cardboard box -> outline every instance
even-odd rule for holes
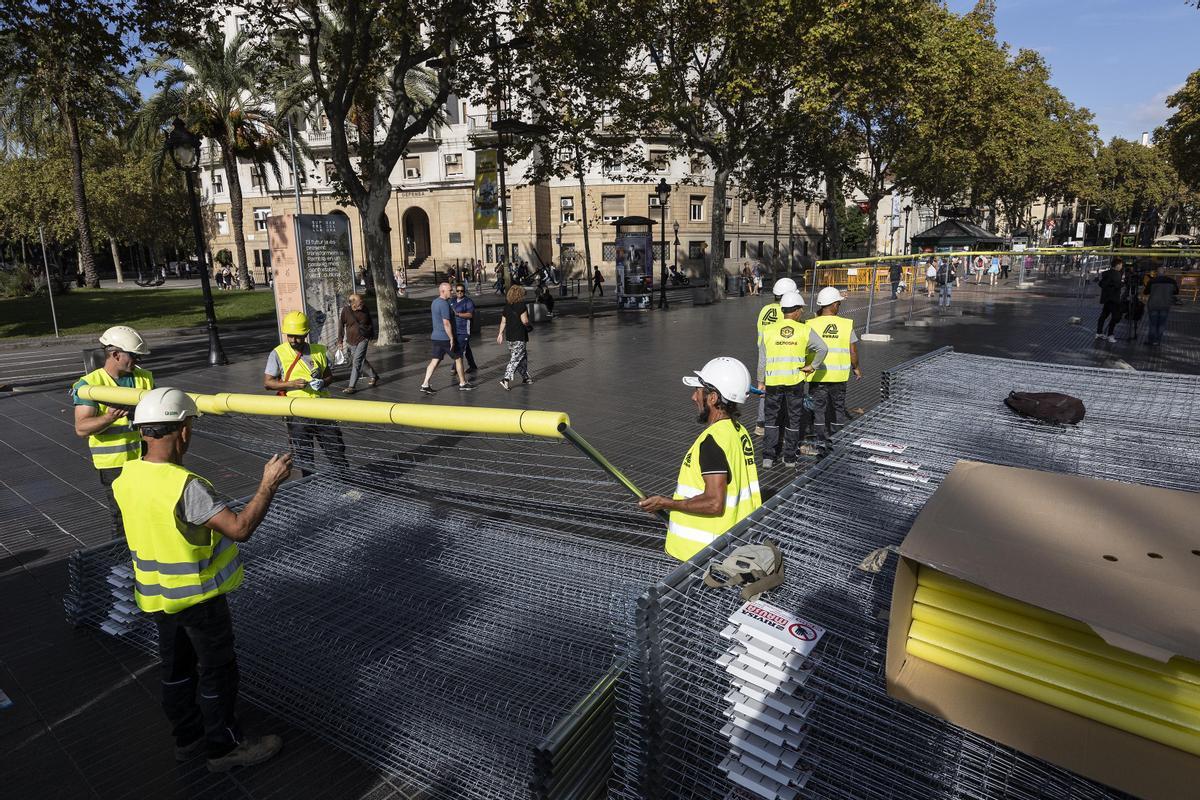
[[[961,460],[927,503],[902,544],[892,598],[886,668],[887,689],[892,696],[977,733],[1120,790],[1147,798],[1195,797],[1200,790],[1200,758],[1062,710],[907,655],[906,646],[918,570],[922,564],[1006,596],[1082,621],[1110,644],[1164,662],[1174,655],[1200,659],[1200,494],[978,463]]]

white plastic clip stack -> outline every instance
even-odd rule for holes
[[[101,629],[112,635],[119,636],[128,633],[134,617],[141,613],[135,602],[133,589],[134,577],[131,565],[125,562],[111,568],[106,580],[109,585],[114,602],[109,610],[107,618],[101,625]]]
[[[806,764],[803,755],[808,713],[815,701],[804,689],[815,663],[808,657],[826,630],[768,603],[752,601],[745,604],[732,615],[721,635],[731,643],[718,662],[731,677],[731,691],[723,698],[730,704],[724,713],[729,721],[721,731],[732,747],[720,767],[733,783],[759,797],[775,800],[796,800],[811,775],[811,765]]]

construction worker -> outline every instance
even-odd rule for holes
[[[666,510],[670,512],[665,548],[668,555],[685,562],[762,504],[752,438],[738,420],[740,406],[750,394],[750,374],[742,362],[730,357],[719,357],[709,361],[702,369],[682,378],[684,384],[695,388],[691,398],[698,413],[698,421],[706,426],[689,449],[682,463],[673,497],[651,496],[639,502],[641,508],[651,513]]]
[[[264,388],[288,397],[321,398],[330,396],[325,387],[334,381],[326,348],[318,344],[309,344],[307,339],[311,326],[306,315],[298,310],[285,315],[282,326],[285,342],[277,346],[269,355],[265,369]],[[315,449],[318,441],[327,459],[342,468],[349,468],[340,428],[331,422],[301,417],[285,418],[291,451],[303,476],[315,470]]]
[[[756,324],[756,339],[758,351],[757,381],[761,391],[764,380],[764,362],[765,354],[763,340],[763,333],[764,329],[779,322],[783,317],[779,301],[785,293],[799,291],[795,281],[790,278],[781,278],[776,281],[772,288],[773,300],[765,305],[759,312]],[[760,395],[757,413],[755,435],[763,436],[765,432],[765,396]]]
[[[857,338],[852,320],[839,316],[840,306],[843,296],[836,287],[825,287],[817,294],[818,315],[808,323],[829,348],[823,365],[815,369],[810,378],[810,389],[813,400],[814,430],[819,447],[824,451],[828,450],[830,435],[827,414],[832,412],[832,423],[840,427],[850,419],[846,409],[846,385],[852,371],[856,378],[863,377],[858,363]]]
[[[802,455],[815,455],[816,451],[808,445],[801,446],[806,377],[823,364],[827,349],[825,342],[803,320],[804,300],[798,291],[788,291],[780,299],[782,318],[777,324],[763,328],[761,336],[765,357],[765,378],[758,388],[765,391],[765,430],[762,465],[765,470],[771,468],[782,452],[784,467],[795,467],[798,453]],[[784,423],[784,434],[780,443],[780,428],[781,416]]]
[[[135,603],[156,623],[161,664],[162,704],[176,741],[176,761],[183,762],[204,753],[210,771],[219,772],[264,761],[277,753],[283,744],[280,736],[243,737],[236,714],[238,678],[231,618],[225,595],[242,585],[243,569],[237,543],[248,540],[265,516],[277,489],[290,473],[291,455],[275,455],[266,463],[257,492],[239,513],[231,510],[207,481],[183,466],[197,412],[195,402],[180,389],[162,387],[145,393],[136,406],[133,423],[146,445],[145,458],[129,462],[112,487],[125,519],[126,537],[133,561]]]
[[[124,537],[120,510],[112,494],[112,485],[126,462],[140,458],[142,453],[141,437],[130,427],[127,409],[80,398],[77,391],[83,386],[113,386],[148,390],[154,387],[152,372],[136,366],[140,357],[151,354],[141,335],[131,327],[121,325],[108,328],[99,339],[105,350],[105,361],[103,366],[81,377],[72,387],[75,434],[80,437],[87,437],[93,465],[97,471],[106,495],[112,519],[112,535],[115,540]]]

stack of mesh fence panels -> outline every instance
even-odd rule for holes
[[[545,741],[618,660],[617,629],[633,625],[632,604],[637,595],[671,568],[665,555],[624,542],[591,537],[560,520],[557,528],[520,514],[473,506],[457,497],[421,499],[418,493],[384,490],[344,480],[352,475],[324,474],[283,486],[262,526],[244,547],[245,585],[230,595],[244,698],[405,780],[431,798],[527,798],[539,772]],[[155,626],[132,608],[128,554],[122,541],[74,554],[70,562],[67,609],[74,622],[97,626],[146,651],[155,651]],[[585,787],[605,784],[609,761],[603,716],[578,736],[569,723],[561,738],[584,749],[564,751],[593,773],[566,775]]]
[[[785,553],[788,580],[764,599],[828,629],[818,652],[820,662],[806,686],[815,699],[805,737],[805,768],[812,772],[799,796],[826,798],[1099,798],[1116,794],[1105,787],[1002,746],[891,699],[885,690],[884,667],[894,556],[876,573],[858,568],[868,554],[901,542],[924,504],[959,458],[1189,490],[1200,490],[1200,378],[1071,367],[962,355],[943,350],[893,370],[885,379],[883,402],[838,435],[833,452],[717,544],[720,555],[743,543],[774,539]],[[684,565],[653,587],[639,602],[637,633],[625,643],[631,658],[629,672],[643,678],[619,683],[614,793],[625,798],[720,798],[753,796],[721,772],[729,744],[723,733],[728,676],[719,662],[727,643],[720,635],[740,601],[735,592],[708,589],[701,584],[702,566]],[[1079,426],[1053,426],[1018,417],[1002,404],[1011,390],[1067,392],[1083,399],[1089,411]]]

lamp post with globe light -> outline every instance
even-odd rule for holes
[[[187,128],[182,119],[176,118],[170,131],[166,132],[165,147],[177,169],[184,173],[188,190],[190,209],[203,296],[209,349],[208,360],[210,365],[225,365],[229,362],[223,351],[217,328],[204,241],[198,195],[194,176],[198,174],[202,139]]]
[[[668,308],[667,289],[668,275],[666,253],[666,211],[671,192],[671,187],[663,177],[656,187],[655,191],[660,208],[661,222],[661,241],[659,249],[660,263],[660,295],[658,307],[662,309]]]

